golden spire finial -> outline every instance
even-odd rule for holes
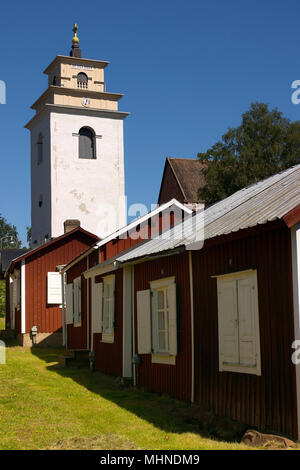
[[[78,44],[79,44],[79,39],[77,35],[78,27],[77,23],[75,23],[72,31],[74,32],[74,37],[73,35],[72,41],[73,45]]]

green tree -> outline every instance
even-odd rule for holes
[[[0,249],[11,248],[20,248],[21,246],[21,242],[18,237],[18,233],[16,227],[13,225],[9,224],[5,218],[0,214]]]
[[[252,103],[250,109],[242,115],[242,124],[235,128],[231,128],[222,136],[222,140],[218,142],[205,152],[198,154],[199,161],[204,163],[203,173],[207,183],[205,187],[199,189],[199,198],[205,200],[209,204],[225,198],[238,190],[281,171],[300,162],[300,121],[293,122],[289,119],[284,117],[277,109],[269,110],[268,105],[263,103]]]

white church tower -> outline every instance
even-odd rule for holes
[[[109,62],[82,58],[77,35],[77,24],[73,30],[74,34],[70,56],[57,55],[44,72],[48,77],[48,88],[32,106],[36,114],[25,127],[31,131],[31,199],[32,243],[39,244],[47,239],[61,235],[64,231],[64,221],[72,219],[79,220],[83,228],[101,237],[126,224],[126,212],[124,178],[123,120],[129,114],[118,110],[118,102],[123,95],[105,91],[104,70]]]

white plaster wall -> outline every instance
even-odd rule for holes
[[[51,208],[50,153],[50,147],[51,143],[50,138],[50,118],[49,114],[43,114],[35,122],[31,130],[31,210],[32,240],[35,241],[36,239],[39,245],[44,239],[45,235],[51,236]],[[40,132],[43,136],[43,161],[39,166],[37,163],[37,144]],[[38,204],[39,203],[40,194],[43,194],[43,204],[40,208]]]
[[[79,219],[83,228],[96,234],[101,237],[126,224],[124,174],[123,120],[119,118],[95,116],[87,110],[85,114],[51,112],[50,124],[51,132],[51,209],[51,236],[55,237],[63,234],[63,222],[68,219]],[[91,127],[100,138],[96,138],[96,160],[78,159],[78,136],[73,136],[84,126]]]

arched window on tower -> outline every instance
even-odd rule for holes
[[[88,87],[88,78],[86,74],[82,72],[79,72],[77,76],[77,84],[78,88],[82,88],[87,89]]]
[[[84,127],[80,129],[79,134],[79,158],[88,159],[95,159],[96,157],[96,149],[95,134],[93,130],[87,127]]]
[[[43,137],[42,133],[40,133],[38,138],[37,145],[37,163],[38,165],[42,163],[43,159]]]

